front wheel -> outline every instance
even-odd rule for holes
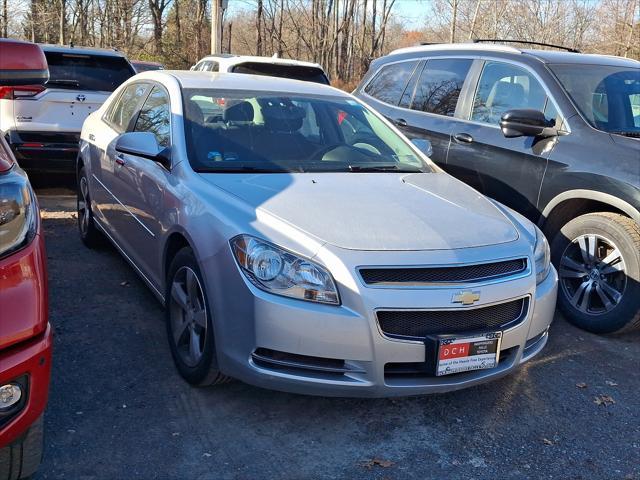
[[[37,471],[41,461],[43,449],[43,421],[42,416],[32,424],[24,437],[10,445],[0,448],[0,480],[18,480],[27,479]]]
[[[582,215],[564,225],[551,243],[552,259],[559,273],[559,304],[568,320],[583,329],[596,333],[614,333],[629,330],[640,325],[640,227],[631,219],[619,214],[603,212]]]
[[[191,249],[186,246],[177,253],[170,266],[166,284],[166,322],[168,338],[173,358],[178,371],[185,380],[193,385],[204,386],[222,383],[230,379],[218,370],[214,337],[213,324],[203,280],[197,261]]]

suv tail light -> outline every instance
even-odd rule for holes
[[[0,86],[0,99],[13,100],[13,99],[26,98],[32,97],[45,90],[43,86],[34,85],[32,86]]]

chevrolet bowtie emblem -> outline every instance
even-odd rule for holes
[[[453,295],[452,299],[452,303],[460,303],[463,305],[471,305],[480,300],[480,291],[463,291]]]

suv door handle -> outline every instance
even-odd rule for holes
[[[408,125],[407,121],[405,119],[399,118],[394,121],[394,124],[395,122],[396,126],[403,127],[407,127]]]
[[[454,135],[454,139],[459,143],[472,143],[474,138],[470,135],[466,133],[459,133]]]
[[[118,153],[117,155],[116,153],[115,163],[121,166],[124,166],[125,164],[125,159],[123,154],[122,153]]]

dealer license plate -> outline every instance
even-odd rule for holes
[[[502,332],[493,332],[477,335],[461,337],[440,337],[438,340],[438,349],[436,369],[436,375],[440,376],[476,370],[493,368],[497,366],[499,359],[500,348]]]

